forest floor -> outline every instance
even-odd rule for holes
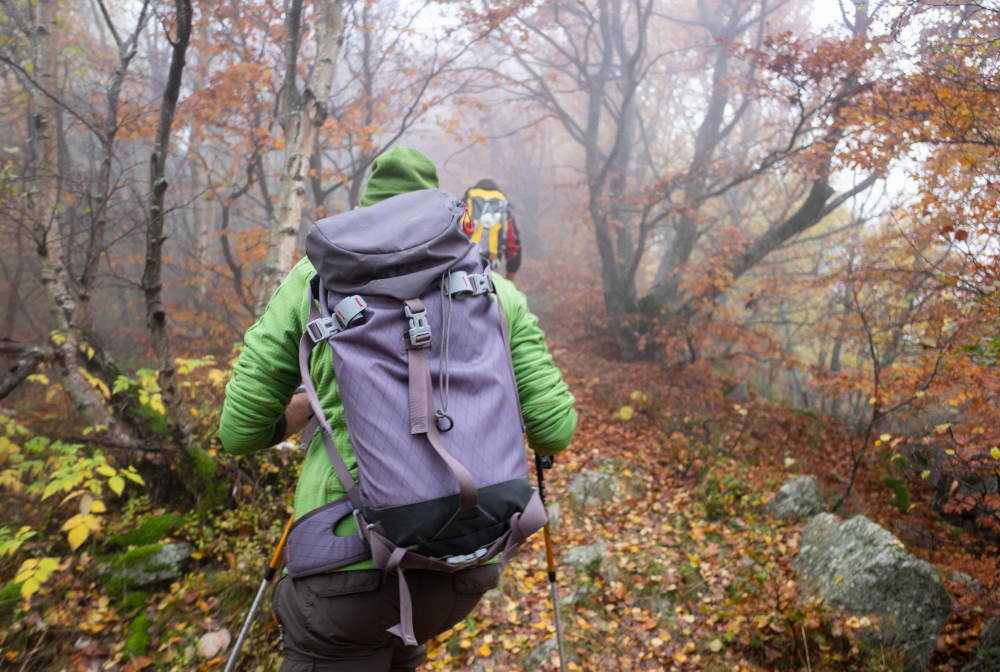
[[[624,364],[604,356],[611,344],[575,305],[580,299],[573,291],[530,291],[529,296],[542,318],[552,353],[577,399],[580,422],[574,441],[547,474],[549,499],[561,508],[553,541],[558,555],[576,546],[607,542],[607,558],[585,571],[560,564],[558,580],[570,670],[899,670],[899,658],[892,651],[867,649],[856,636],[865,620],[831,613],[800,584],[790,566],[802,528],[771,519],[762,506],[789,476],[816,474],[829,503],[844,487],[837,456],[852,437],[827,419],[758,397],[740,405],[723,400],[723,389],[734,381],[707,365],[665,371],[653,363]],[[279,474],[294,474],[302,459],[287,449],[243,468],[261,479],[233,486],[237,504],[207,512],[161,504],[163,493],[125,498],[109,513],[108,534],[150,529],[149,520],[169,521],[156,538],[186,540],[196,549],[188,572],[147,592],[112,594],[97,579],[107,562],[108,542],[95,540],[66,557],[31,601],[19,601],[12,581],[1,591],[0,670],[221,670],[229,652],[204,651],[204,635],[226,629],[235,637],[260,582],[260,569],[291,508],[295,479]],[[543,646],[555,633],[542,537],[538,533],[507,568],[500,583],[464,622],[429,643],[426,670],[558,670],[556,652]],[[913,509],[905,515],[888,504],[894,493],[880,482],[889,458],[876,452],[865,464],[840,514],[862,513],[897,534],[911,552],[937,565],[957,605],[930,664],[933,671],[958,670],[972,658],[989,605],[973,603],[956,569],[991,586],[972,545],[935,517],[928,492],[913,483]],[[239,670],[276,670],[281,658],[277,628],[267,601],[258,617]],[[619,498],[579,508],[570,506],[567,489],[572,476],[588,469],[614,476],[623,488]],[[53,424],[40,411],[22,410],[17,421],[37,430]],[[24,547],[51,555],[55,541],[36,541]],[[219,454],[219,474],[230,473],[229,459]],[[14,566],[9,562],[0,568],[8,581]]]

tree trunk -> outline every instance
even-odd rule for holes
[[[176,0],[176,36],[172,43],[172,55],[161,104],[154,148],[150,162],[149,220],[146,233],[146,263],[142,282],[147,312],[147,322],[158,370],[158,380],[172,442],[183,450],[189,450],[192,445],[191,431],[186,420],[169,341],[166,313],[162,303],[162,247],[166,238],[163,234],[164,222],[164,198],[168,183],[165,177],[165,165],[168,152],[174,114],[180,90],[187,47],[190,39],[192,22],[192,6],[190,0]]]
[[[82,372],[77,359],[85,310],[79,311],[57,216],[59,196],[59,137],[57,104],[53,98],[57,90],[58,41],[55,0],[39,0],[36,8],[35,23],[31,38],[33,76],[38,85],[30,88],[33,117],[32,141],[34,168],[28,193],[29,207],[39,266],[40,277],[59,336],[54,339],[54,358],[57,362],[61,385],[87,423],[93,426],[105,426],[111,439],[117,443],[128,444],[132,439],[110,412]]]
[[[273,293],[293,266],[297,244],[310,161],[319,129],[325,121],[335,66],[343,39],[341,5],[340,0],[317,0],[317,58],[302,95],[298,94],[295,74],[300,36],[299,25],[303,0],[292,0],[288,15],[288,39],[286,45],[286,67],[282,106],[282,119],[286,156],[280,179],[277,207],[270,223],[269,247],[258,290],[256,316],[261,315]]]

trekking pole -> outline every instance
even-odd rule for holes
[[[274,579],[281,562],[284,548],[290,529],[294,520],[294,515],[292,515],[286,525],[270,562],[265,567],[264,578],[232,652],[224,672],[233,672],[243,643],[248,633],[253,619],[263,597],[268,583]]]
[[[552,596],[554,617],[561,672],[567,671],[564,648],[562,626],[560,617],[559,602],[559,597],[556,580],[556,567],[551,538],[550,528],[548,520],[543,528],[546,553],[548,576]],[[555,459],[551,456],[543,456],[535,453],[535,461],[539,494],[544,507],[546,503],[546,492],[544,482],[543,469],[552,469]]]

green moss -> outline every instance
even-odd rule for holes
[[[150,518],[143,522],[139,529],[133,530],[126,533],[112,536],[107,539],[108,544],[126,548],[130,546],[144,546],[156,543],[160,539],[168,535],[171,530],[180,527],[185,520],[182,516],[167,514],[162,516]]]
[[[882,483],[893,491],[894,497],[890,500],[889,504],[905,515],[909,513],[912,507],[910,499],[910,493],[905,480],[891,476],[883,476]]]
[[[7,626],[16,614],[15,607],[21,599],[20,590],[22,583],[16,583],[12,581],[3,585],[3,587],[0,591],[0,626]]]
[[[125,553],[114,556],[111,560],[110,567],[113,569],[120,569],[141,567],[145,561],[160,550],[162,546],[155,544],[149,544],[134,549]]]
[[[149,597],[149,593],[144,591],[136,591],[128,593],[123,606],[123,610],[127,612],[137,609],[144,606],[146,601]]]
[[[149,625],[144,609],[131,622],[128,629],[129,633],[125,641],[124,651],[135,656],[143,655],[147,654],[150,635],[146,632]]]
[[[194,447],[183,453],[178,462],[178,473],[185,488],[195,500],[200,508],[209,509],[222,506],[225,500],[227,481],[216,476],[216,464],[210,455],[200,448]]]

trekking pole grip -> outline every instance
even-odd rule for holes
[[[285,526],[281,537],[278,543],[274,553],[264,572],[264,578],[267,583],[273,580],[281,563],[284,549],[288,535],[294,520],[294,513],[289,519]]]

